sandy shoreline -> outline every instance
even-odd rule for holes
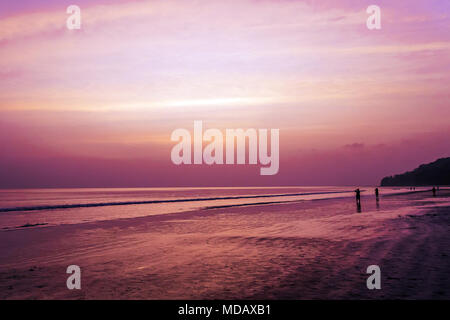
[[[450,269],[450,222],[449,191],[442,191],[436,199],[426,192],[382,197],[378,206],[372,196],[363,196],[361,213],[357,213],[353,199],[333,199],[239,207],[219,208],[174,214],[50,227],[27,228],[0,232],[0,299],[261,299],[370,299],[374,298],[403,299],[450,299],[450,281],[447,276]],[[80,265],[82,272],[82,289],[70,291],[66,287],[66,267],[72,264]],[[379,265],[382,273],[382,289],[369,291],[366,287],[366,267],[373,264]]]

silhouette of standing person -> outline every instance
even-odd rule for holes
[[[355,190],[356,196],[356,201],[358,205],[360,205],[360,201],[361,199],[360,194],[360,190],[359,188]]]
[[[375,188],[376,204],[377,211],[380,207],[379,202],[379,189],[377,188]]]
[[[360,190],[359,188],[355,190],[356,196],[357,212],[361,212],[361,201],[360,194]]]
[[[433,195],[435,198],[436,194],[436,188],[434,187],[432,189]]]

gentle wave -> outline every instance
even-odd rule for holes
[[[68,204],[35,206],[23,207],[18,207],[0,208],[0,212],[30,211],[60,209],[83,208],[93,207],[116,206],[132,205],[149,204],[166,203],[189,202],[205,201],[224,200],[246,199],[279,197],[302,196],[312,195],[331,194],[339,194],[351,192],[352,191],[331,191],[327,192],[298,193],[284,194],[275,194],[259,195],[237,196],[218,197],[202,198],[180,199],[155,200],[137,201],[112,202],[90,203]]]

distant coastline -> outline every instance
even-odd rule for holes
[[[392,176],[384,177],[381,181],[380,185],[383,186],[439,186],[450,185],[450,158],[442,158],[430,163],[421,165],[417,168],[411,171],[405,173]]]

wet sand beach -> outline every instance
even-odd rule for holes
[[[378,204],[373,195],[363,194],[361,212],[358,212],[353,198],[341,198],[208,208],[185,212],[53,226],[40,225],[0,231],[0,299],[7,299],[419,299],[449,299],[450,241],[450,190],[441,190],[436,198],[429,191],[394,195],[382,195]],[[68,290],[66,286],[66,267],[77,264],[81,269],[81,290]],[[366,267],[377,264],[381,269],[381,290],[368,290],[366,286]]]

